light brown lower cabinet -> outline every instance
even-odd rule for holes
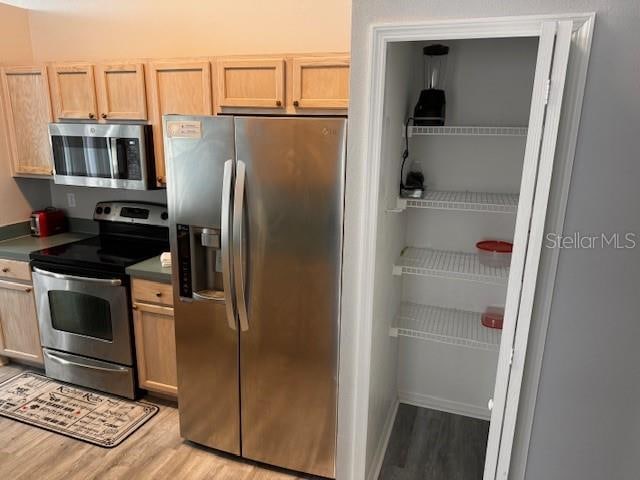
[[[0,282],[0,355],[40,365],[43,364],[42,352],[32,284],[19,280],[2,278]]]
[[[177,396],[177,377],[174,321],[173,310],[170,306],[153,304],[134,300],[133,309],[134,327],[138,372],[139,386],[147,390],[175,397]],[[136,288],[134,279],[134,299],[136,294]]]

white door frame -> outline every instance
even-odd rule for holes
[[[387,45],[392,42],[485,38],[526,37],[540,36],[543,21],[572,21],[574,31],[585,29],[588,34],[579,36],[582,41],[578,46],[581,51],[577,58],[579,65],[574,72],[578,79],[571,80],[574,88],[566,91],[563,104],[571,107],[570,113],[564,116],[560,134],[567,138],[559,138],[559,151],[564,156],[555,160],[563,165],[557,201],[549,209],[559,213],[552,218],[554,231],[561,232],[563,224],[583,95],[594,14],[544,15],[433,21],[416,24],[389,24],[372,26],[369,70],[366,84],[368,103],[367,140],[364,157],[369,174],[360,193],[361,211],[349,211],[348,204],[346,215],[360,219],[358,230],[359,238],[364,239],[355,262],[356,298],[343,298],[343,303],[356,301],[356,311],[360,313],[352,318],[353,324],[349,333],[341,338],[341,352],[348,348],[356,352],[350,365],[346,357],[341,359],[340,372],[341,380],[347,376],[355,381],[348,383],[340,382],[339,410],[353,412],[353,419],[339,414],[338,441],[338,480],[363,480],[366,469],[366,456],[369,390],[374,281],[372,267],[375,263],[378,198],[383,120],[383,99]],[[540,272],[539,279],[546,293],[542,310],[544,317],[540,319],[546,329],[558,257],[557,252],[552,252],[551,259]],[[533,355],[536,362],[533,380],[537,385],[544,341],[541,341],[537,352]],[[500,449],[498,445],[488,445],[488,451],[494,451],[497,461]],[[519,411],[510,408],[513,424]],[[523,428],[530,434],[530,423]],[[527,421],[532,421],[533,415],[530,411]]]

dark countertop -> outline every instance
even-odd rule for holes
[[[5,240],[0,242],[0,258],[29,262],[29,255],[31,252],[84,239],[94,235],[84,233],[64,233],[41,238],[28,235]]]
[[[159,255],[130,266],[126,268],[126,273],[132,277],[165,283],[171,283],[171,268],[162,268]]]

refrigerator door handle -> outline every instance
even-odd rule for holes
[[[229,236],[231,228],[230,221],[231,188],[233,171],[233,160],[227,160],[224,165],[221,208],[221,246],[222,266],[224,297],[227,320],[229,326],[232,330],[236,330],[235,308],[233,302],[232,265],[232,251]]]
[[[238,160],[236,166],[236,175],[234,197],[233,222],[234,271],[235,287],[237,307],[241,330],[246,332],[249,328],[245,292],[244,267],[244,233],[243,229],[245,182],[245,175],[246,171],[244,162]]]

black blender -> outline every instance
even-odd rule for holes
[[[445,124],[445,113],[446,105],[444,87],[444,78],[447,56],[449,52],[449,47],[441,44],[436,44],[423,47],[424,63],[424,88],[421,92],[417,103],[415,107],[413,119],[416,126],[441,126]]]

